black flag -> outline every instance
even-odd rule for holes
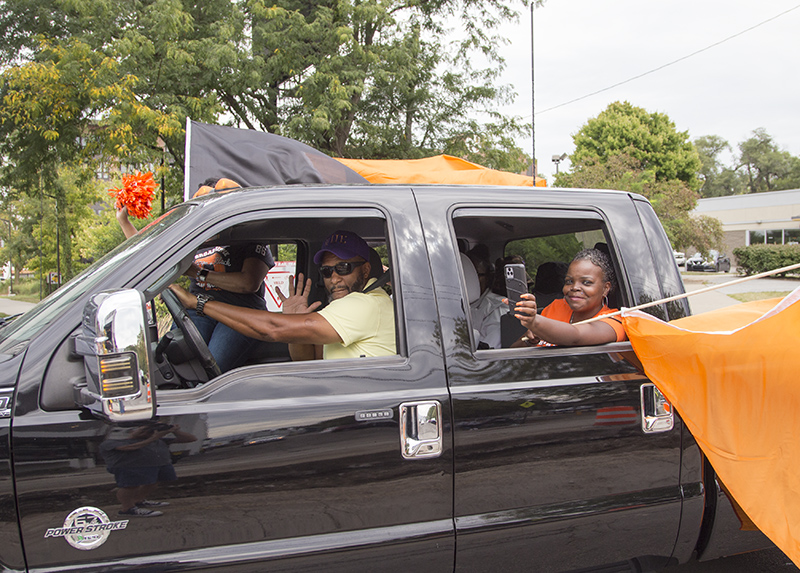
[[[189,199],[206,179],[225,177],[235,181],[244,187],[310,183],[347,184],[368,182],[362,176],[330,157],[303,143],[270,133],[195,122],[187,119],[186,136],[186,164],[184,198]]]

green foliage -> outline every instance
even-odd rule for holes
[[[297,245],[293,243],[283,243],[278,245],[278,254],[276,260],[281,261],[296,261],[297,255]]]
[[[86,265],[72,256],[76,239],[80,235],[83,223],[94,215],[90,206],[100,200],[102,194],[101,185],[93,181],[85,171],[75,168],[62,170],[48,190],[53,193],[42,192],[35,196],[18,193],[15,188],[8,189],[0,199],[0,210],[3,222],[8,221],[0,231],[6,240],[6,244],[1,253],[3,260],[11,260],[18,273],[24,267],[46,273],[60,269],[63,280],[69,280]]]
[[[13,286],[14,300],[18,300],[35,303],[39,301],[48,294],[47,285],[43,285],[38,277],[27,277],[23,278],[15,277],[13,280]],[[3,282],[3,287],[7,290],[7,282]]]
[[[512,98],[509,89],[493,85],[504,64],[496,48],[507,40],[497,35],[500,22],[518,17],[513,6],[527,6],[526,0],[436,0],[425,2],[398,0],[249,0],[149,0],[145,3],[102,0],[4,0],[0,18],[0,152],[4,159],[0,172],[5,205],[28,198],[32,201],[13,214],[14,228],[21,231],[16,247],[7,251],[23,265],[35,257],[42,268],[49,267],[54,228],[65,238],[81,232],[73,211],[92,172],[101,165],[105,171],[150,165],[164,187],[166,208],[182,199],[185,118],[214,123],[224,116],[237,126],[280,133],[304,141],[332,155],[373,158],[412,158],[447,152],[499,169],[522,171],[529,160],[513,142],[513,135],[527,128],[517,120],[489,112],[490,123],[484,126],[470,118]],[[118,237],[90,216],[78,249],[83,259],[90,259]],[[81,184],[68,188],[61,182],[66,169],[85,168]],[[69,275],[83,264],[73,261],[71,240],[59,251]],[[477,52],[489,63],[482,70],[471,65]],[[458,42],[440,41],[456,27]]]
[[[564,187],[623,190],[641,193],[648,182],[652,182],[655,178],[654,173],[643,170],[639,161],[624,152],[609,157],[606,161],[601,161],[595,157],[586,157],[577,164],[573,163],[571,170],[559,172],[555,177],[554,182],[555,186]]]
[[[739,271],[748,275],[761,273],[796,264],[800,264],[800,245],[754,245],[735,248],[733,252],[738,262]],[[786,272],[775,276],[786,276]],[[792,274],[799,274],[795,270]]]
[[[576,148],[570,159],[573,165],[584,165],[590,162],[604,163],[618,155],[624,154],[639,162],[641,170],[653,172],[656,181],[680,180],[691,189],[695,190],[699,188],[697,173],[701,166],[701,161],[696,149],[688,139],[688,132],[677,132],[674,124],[664,113],[648,112],[627,102],[616,102],[611,104],[595,118],[589,120],[573,137]]]
[[[27,68],[31,62],[53,70],[54,92],[72,107],[57,130],[42,122],[41,136],[60,138],[68,126],[104,153],[132,162],[163,144],[177,169],[183,165],[183,127],[186,117],[214,123],[223,113],[239,126],[275,132],[302,140],[321,150],[341,156],[410,157],[422,150],[441,150],[449,137],[466,131],[467,118],[510,98],[509,90],[492,85],[504,65],[496,47],[508,41],[497,33],[500,22],[518,18],[513,5],[526,6],[526,0],[440,0],[425,2],[395,0],[207,0],[200,4],[181,0],[159,0],[152,2],[113,2],[109,0],[45,0],[32,11],[29,0],[6,0],[0,19],[0,33],[8,42],[0,46],[0,58],[15,65],[9,71]],[[438,39],[451,31],[447,26],[460,28],[459,41],[444,43]],[[89,133],[80,122],[98,120],[104,129]],[[484,69],[475,69],[471,64],[478,52],[489,62]],[[35,89],[24,90],[19,84],[19,93],[38,94]]]
[[[673,246],[684,251],[691,245],[702,253],[707,253],[712,249],[718,250],[722,248],[723,240],[723,231],[721,222],[715,218],[701,215],[699,216],[670,219],[662,219],[662,223]]]
[[[489,168],[515,173],[523,173],[527,171],[532,163],[530,156],[523,151],[516,143],[511,135],[524,133],[530,131],[530,126],[521,124],[513,119],[508,119],[496,124],[477,125],[477,122],[467,122],[462,132],[451,135],[446,142],[442,152],[446,154],[462,158]]]
[[[702,250],[721,247],[723,236],[721,223],[715,219],[703,216],[691,216],[690,211],[694,209],[699,195],[680,180],[658,181],[653,170],[643,170],[640,161],[622,152],[610,158],[606,163],[587,158],[584,163],[573,166],[571,171],[559,173],[556,178],[557,186],[584,188],[611,189],[640,193],[650,201],[665,230],[672,245],[678,248],[691,245]]]
[[[704,197],[712,197],[800,188],[800,158],[781,150],[762,127],[753,131],[751,137],[737,145],[739,153],[734,159],[734,165],[730,166],[723,165],[719,158],[721,153],[732,150],[728,142],[717,136],[704,136],[697,138],[694,142],[702,161],[699,176],[703,183],[700,194]]]
[[[513,255],[520,255],[525,262],[528,273],[534,278],[538,266],[544,262],[555,261],[570,262],[576,253],[585,247],[573,233],[563,235],[526,239],[512,242],[507,245],[505,251],[506,256]],[[593,247],[593,243],[586,247]]]
[[[84,218],[81,231],[77,236],[75,242],[75,249],[79,257],[80,265],[84,268],[104,255],[126,239],[116,219],[116,212],[114,208],[113,199],[106,197],[103,201],[99,202],[100,212]],[[131,219],[132,224],[139,230],[147,225],[157,217],[154,213],[147,219]]]
[[[720,163],[719,155],[731,149],[729,143],[719,136],[702,136],[693,141],[701,160],[701,167],[699,171],[699,176],[702,182],[700,193],[702,197],[712,197],[732,195],[744,192],[745,182],[737,171]]]
[[[555,185],[565,187],[612,189],[640,193],[650,201],[672,244],[677,247],[693,245],[699,249],[719,248],[722,241],[722,228],[719,221],[705,217],[694,217],[689,214],[695,207],[699,196],[696,189],[718,175],[717,156],[728,144],[719,138],[707,138],[701,141],[702,154],[688,141],[686,132],[677,132],[674,125],[665,114],[649,113],[628,103],[615,102],[596,118],[590,119],[574,137],[576,150],[572,157],[572,169],[556,174]]]
[[[747,192],[752,193],[795,188],[800,186],[800,158],[791,156],[788,152],[781,151],[762,127],[753,131],[753,136],[745,141],[739,144],[740,156],[740,168],[744,170]]]

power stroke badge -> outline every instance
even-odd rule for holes
[[[79,508],[71,512],[64,521],[63,527],[48,529],[43,537],[47,538],[64,537],[68,544],[79,550],[91,550],[101,546],[107,539],[112,531],[127,529],[128,520],[110,521],[107,515],[100,509],[88,506]]]

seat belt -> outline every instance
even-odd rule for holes
[[[381,287],[385,285],[389,282],[390,276],[390,272],[387,270],[371,284],[365,288],[365,289],[361,292],[365,294],[371,291]]]

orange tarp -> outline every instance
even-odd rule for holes
[[[640,311],[623,311],[623,322],[634,349],[649,377],[671,402],[690,430],[726,488],[750,519],[796,564],[800,564],[800,395],[798,331],[800,327],[800,288],[785,298],[742,304],[665,323]]]
[[[372,183],[407,184],[411,183],[428,184],[466,184],[520,186],[533,186],[531,177],[487,168],[456,157],[445,155],[440,155],[428,158],[409,160],[368,160],[335,158],[358,173]],[[546,187],[546,180],[536,177],[536,186]]]

